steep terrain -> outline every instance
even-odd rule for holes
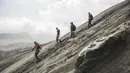
[[[129,73],[130,71],[130,67],[129,69],[130,63],[130,57],[129,59],[130,51],[129,49],[130,45],[130,38],[129,40],[130,34],[130,4],[127,0],[110,8],[104,11],[95,17],[93,21],[93,27],[89,28],[87,26],[87,22],[78,27],[76,31],[77,37],[76,37],[72,39],[69,37],[70,33],[67,34],[61,38],[62,42],[57,44],[55,43],[57,42],[52,42],[46,45],[44,45],[39,55],[41,60],[40,62],[36,63],[35,64],[36,60],[34,57],[34,51],[29,50],[31,49],[31,48],[26,51],[17,54],[12,56],[13,55],[1,59],[0,62],[0,72],[3,73]]]

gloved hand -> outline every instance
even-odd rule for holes
[[[34,48],[31,49],[34,50]]]

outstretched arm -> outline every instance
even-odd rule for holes
[[[33,50],[36,48],[36,44],[33,49],[32,47],[32,51]]]
[[[32,48],[33,51],[35,48]]]

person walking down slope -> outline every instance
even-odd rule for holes
[[[75,33],[76,27],[73,23],[74,22],[69,23],[71,24],[70,28],[71,32],[71,38],[74,38],[75,37]]]
[[[92,25],[92,23],[91,23],[93,19],[93,16],[89,11],[88,16],[88,27],[90,28]]]
[[[37,60],[38,63],[39,60],[38,55],[41,49],[42,49],[42,45],[41,45],[35,41],[34,43],[34,47],[33,50],[36,49],[35,52],[35,56]]]
[[[60,29],[59,31],[58,27],[56,27],[57,33],[56,37],[56,41],[57,43],[60,42],[60,38],[59,40],[60,34]]]

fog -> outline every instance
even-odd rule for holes
[[[69,26],[70,26],[70,22],[73,21],[76,26],[78,26],[88,20],[88,12],[90,12],[95,16],[104,10],[120,2],[125,1],[123,0],[0,0],[0,33],[17,33],[26,32],[30,34],[30,35],[35,38],[31,41],[37,40],[44,41],[44,42],[52,40],[56,39],[55,38],[56,32],[55,27],[59,27],[59,28],[61,31],[61,36],[70,31]]]

